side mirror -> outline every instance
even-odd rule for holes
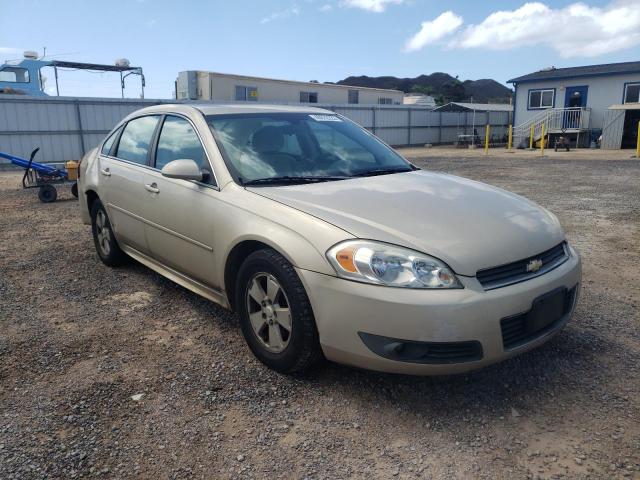
[[[190,159],[178,159],[168,163],[162,168],[161,173],[164,177],[187,180],[203,181],[203,174],[196,162]]]

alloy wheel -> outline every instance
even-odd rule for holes
[[[99,245],[101,252],[104,256],[109,256],[111,249],[111,245],[110,243],[111,239],[109,226],[105,212],[103,210],[99,210],[96,215],[96,233]]]
[[[256,273],[249,282],[246,291],[246,301],[249,318],[253,331],[266,349],[274,353],[280,353],[285,350],[289,343],[291,336],[292,325],[290,307],[286,294],[278,281],[273,275],[266,273]]]

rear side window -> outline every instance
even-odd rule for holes
[[[144,165],[147,164],[148,153],[150,148],[154,132],[156,128],[159,118],[158,116],[144,116],[132,120],[127,123],[121,136],[119,142],[116,156],[121,159]]]
[[[156,151],[155,168],[161,169],[168,163],[174,160],[181,159],[190,159],[196,162],[201,169],[210,170],[204,149],[198,137],[191,124],[186,120],[182,118],[174,116],[167,116],[164,121],[158,142]]]
[[[104,143],[101,151],[102,155],[109,156],[114,142],[118,135],[121,129],[117,129],[116,131],[112,133]]]

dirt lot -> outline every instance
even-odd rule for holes
[[[101,265],[94,251],[89,230],[77,220],[77,203],[66,192],[56,204],[40,204],[33,191],[19,191],[17,174],[0,174],[0,479],[100,477],[105,478],[490,478],[640,478],[640,161],[572,157],[542,158],[516,156],[457,158],[412,149],[408,154],[421,166],[481,180],[528,196],[556,213],[584,260],[584,283],[581,300],[571,324],[551,342],[535,351],[466,376],[432,378],[393,376],[354,370],[329,363],[306,377],[284,377],[265,368],[252,357],[241,336],[234,316],[137,264],[114,270]]]

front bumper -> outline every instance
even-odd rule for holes
[[[484,290],[475,277],[459,277],[465,288],[453,290],[419,290],[369,285],[300,269],[298,273],[304,284],[312,305],[324,354],[330,360],[366,369],[395,373],[426,375],[461,373],[494,363],[534,348],[546,342],[568,322],[576,302],[581,278],[581,261],[574,249],[566,262],[544,275],[513,285],[488,291]],[[560,287],[571,291],[575,286],[576,292],[568,313],[546,331],[524,344],[507,350],[503,345],[501,319],[514,316],[530,310],[535,299]],[[481,346],[481,358],[457,363],[415,363],[390,359],[374,353],[365,343],[366,334],[416,342],[478,342]]]

